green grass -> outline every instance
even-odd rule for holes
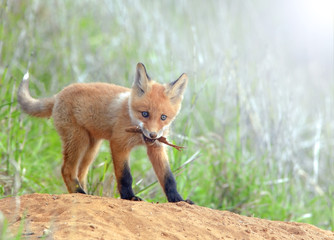
[[[19,83],[28,67],[31,77],[31,94],[36,97],[47,97],[59,91],[68,84],[79,81],[85,82],[100,81],[108,82],[131,87],[136,62],[144,62],[151,77],[165,83],[174,80],[183,72],[187,72],[190,80],[181,112],[174,124],[170,138],[178,144],[187,147],[182,153],[169,149],[170,164],[177,180],[179,192],[199,205],[273,220],[296,221],[310,223],[325,229],[334,229],[333,179],[334,175],[334,111],[334,85],[324,70],[319,70],[316,76],[308,67],[309,61],[299,62],[290,54],[289,46],[282,46],[265,35],[264,23],[252,16],[268,6],[259,0],[255,4],[261,10],[247,9],[238,3],[224,4],[192,2],[177,7],[170,3],[152,2],[149,8],[139,1],[129,4],[122,1],[113,1],[109,4],[77,1],[1,1],[0,12],[0,198],[36,192],[58,194],[67,192],[60,173],[61,161],[61,143],[51,119],[36,119],[21,113],[16,100],[16,93]],[[143,148],[139,148],[132,152],[131,170],[134,178],[134,189],[145,201],[166,201]],[[108,144],[104,144],[88,175],[88,193],[96,195],[118,197]],[[320,77],[327,84],[312,85],[314,79]],[[319,95],[323,97],[315,103],[313,97]],[[251,33],[254,26],[260,34]],[[284,40],[283,34],[277,40]]]
[[[25,220],[25,219],[20,220],[20,224],[19,228],[15,234],[11,234],[10,229],[9,231],[9,226],[10,224],[0,211],[0,239],[3,240],[18,240],[22,239],[22,235],[25,235],[23,234],[22,234],[24,226]]]

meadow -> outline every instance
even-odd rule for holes
[[[32,96],[40,98],[53,95],[72,82],[106,82],[131,87],[137,62],[144,62],[150,76],[157,81],[166,83],[174,80],[185,71],[189,77],[189,82],[181,112],[173,125],[169,139],[179,145],[187,147],[181,153],[169,147],[170,164],[177,180],[179,192],[199,205],[272,220],[295,221],[310,223],[322,228],[334,230],[334,96],[333,63],[333,35],[327,25],[309,25],[302,15],[297,15],[297,5],[263,0],[251,1],[87,1],[0,0],[0,198],[37,192],[41,193],[60,194],[67,192],[60,173],[62,161],[60,140],[51,119],[39,119],[30,117],[22,113],[17,103],[16,94],[20,82],[27,69],[30,74],[30,88]],[[157,181],[144,148],[137,148],[131,155],[131,170],[134,180],[134,190],[143,200],[155,202],[167,202]],[[96,160],[90,170],[88,178],[88,193],[96,195],[118,197],[108,144],[104,143]]]

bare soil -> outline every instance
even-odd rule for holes
[[[8,235],[14,236],[21,230],[21,239],[77,239],[81,240],[88,239],[189,239],[267,239],[273,240],[286,239],[319,239],[334,240],[334,232],[323,230],[309,224],[289,222],[272,221],[251,217],[243,216],[226,211],[221,211],[184,203],[158,203],[136,202],[110,198],[78,194],[51,195],[47,194],[32,194],[19,197],[0,199],[0,209],[9,223]]]

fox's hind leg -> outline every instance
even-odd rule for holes
[[[72,127],[68,128],[57,128],[58,131],[62,139],[63,145],[63,164],[61,169],[63,178],[67,188],[70,193],[85,193],[85,192],[79,181],[78,176],[78,168],[81,161],[85,155],[88,149],[90,142],[89,135],[87,131],[79,127]]]
[[[89,168],[89,167],[94,160],[96,155],[98,151],[102,141],[100,140],[96,140],[92,138],[90,138],[88,149],[87,149],[85,154],[80,162],[78,169],[78,179],[81,186],[85,191],[86,189],[86,178]]]

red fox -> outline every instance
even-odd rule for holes
[[[137,63],[135,78],[131,89],[116,85],[104,83],[76,83],[70,85],[52,97],[43,99],[33,99],[29,92],[29,72],[24,76],[18,90],[18,101],[23,111],[32,116],[44,118],[53,117],[55,127],[61,138],[62,142],[63,164],[61,170],[62,176],[67,188],[70,193],[85,193],[86,185],[86,177],[89,167],[94,160],[102,140],[105,139],[109,141],[115,174],[118,188],[121,198],[136,201],[142,201],[139,197],[135,196],[132,187],[132,178],[129,166],[129,153],[136,145],[146,145],[147,153],[159,181],[169,202],[184,201],[177,190],[175,180],[170,168],[166,148],[156,139],[168,136],[168,130],[170,125],[180,111],[181,104],[188,79],[187,75],[183,73],[178,79],[168,84],[163,85],[151,80],[146,71],[145,66],[141,63]],[[135,125],[139,127],[142,134],[131,133],[124,130]],[[189,199],[185,202],[192,203]]]

